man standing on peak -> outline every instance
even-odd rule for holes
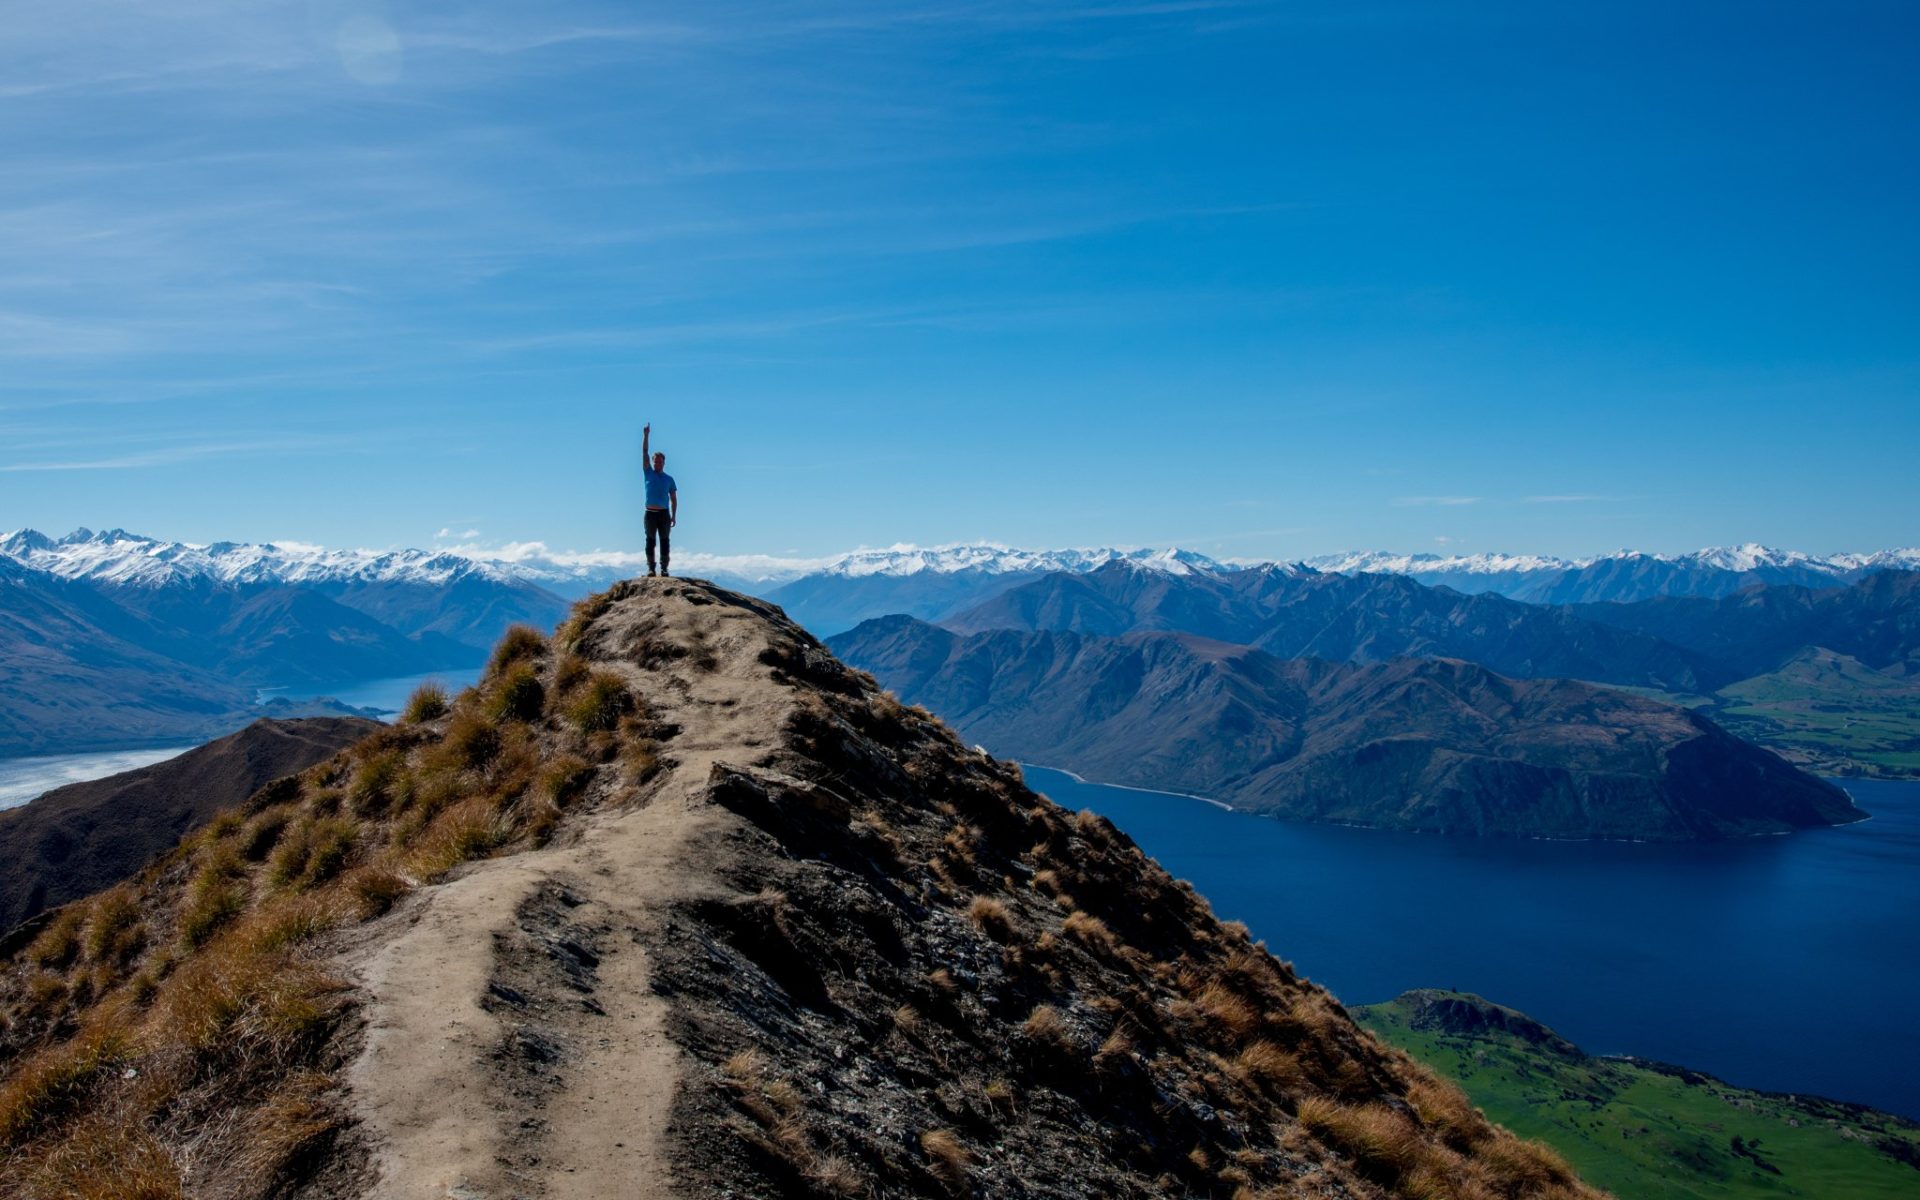
[[[675,480],[664,472],[665,453],[652,453],[650,447],[650,422],[643,427],[643,472],[645,488],[645,533],[648,576],[655,576],[655,540],[657,535],[659,546],[658,575],[669,575],[670,531],[677,523],[678,498]]]

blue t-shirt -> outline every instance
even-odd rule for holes
[[[643,465],[646,498],[644,503],[649,507],[669,507],[669,495],[677,490],[673,477],[662,471],[656,471],[649,465]]]

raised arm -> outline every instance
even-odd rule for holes
[[[643,425],[643,468],[651,471],[650,436],[650,422]]]

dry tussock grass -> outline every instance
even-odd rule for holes
[[[1017,935],[1016,923],[1005,903],[996,898],[987,896],[975,896],[967,908],[968,918],[982,933],[996,941],[1004,944],[1013,942]]]
[[[965,1189],[971,1156],[956,1134],[947,1129],[933,1129],[921,1133],[920,1144],[928,1159],[929,1169],[949,1189],[957,1192]]]
[[[476,857],[548,836],[563,805],[579,802],[597,768],[576,753],[542,754],[553,741],[580,749],[578,729],[618,728],[634,705],[615,675],[599,678],[528,630],[503,641],[488,683],[451,702],[437,687],[417,690],[405,725],[377,734],[327,763],[262,790],[244,808],[222,815],[138,878],[59,913],[12,965],[0,964],[0,1036],[16,1049],[0,1077],[0,1195],[175,1198],[183,1195],[182,1171],[204,1172],[206,1155],[217,1157],[222,1188],[268,1188],[284,1164],[339,1127],[323,1052],[347,1000],[342,984],[317,967],[317,950],[335,929],[384,914],[412,889]],[[770,1079],[756,1092],[777,1116],[800,1108],[798,1090]],[[841,1165],[814,1163],[822,1189],[852,1178]],[[572,681],[570,690],[541,679],[540,663]],[[571,691],[572,710],[549,698]]]
[[[489,663],[488,674],[496,676],[502,675],[510,668],[527,660],[545,657],[549,650],[548,639],[542,632],[528,625],[517,624],[510,627],[496,645]]]
[[[1055,1006],[1048,1004],[1041,1004],[1033,1009],[1022,1025],[1022,1031],[1028,1041],[1036,1047],[1057,1054],[1070,1054],[1078,1049],[1072,1026]]]
[[[1117,948],[1117,939],[1105,922],[1087,912],[1070,912],[1062,924],[1062,931],[1091,951],[1110,957]]]
[[[433,721],[445,715],[451,706],[447,690],[441,685],[431,681],[422,684],[413,691],[403,713],[402,722],[408,725],[417,725]]]

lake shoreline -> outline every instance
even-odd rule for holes
[[[1890,1064],[1920,1060],[1920,1033],[1906,1019],[1902,998],[1920,988],[1920,930],[1907,928],[1905,914],[1920,910],[1920,784],[1848,780],[1874,819],[1771,836],[1698,843],[1450,837],[1334,824],[1267,819],[1199,797],[1084,782],[1056,769],[1028,763],[1029,785],[1073,809],[1089,808],[1107,818],[1171,872],[1192,882],[1223,918],[1243,920],[1280,955],[1337,995],[1386,1001],[1423,986],[1473,992],[1527,1013],[1593,1053],[1676,1063],[1755,1092],[1834,1098],[1911,1119],[1920,1118],[1920,1079],[1907,1079]]]

